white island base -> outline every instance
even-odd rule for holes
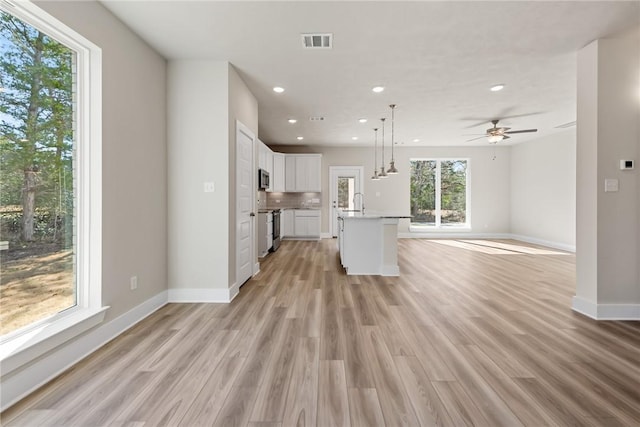
[[[399,269],[397,257],[397,232],[399,219],[407,216],[383,214],[366,214],[350,212],[339,214],[339,225],[338,242],[341,262],[348,275],[366,275],[399,276]]]

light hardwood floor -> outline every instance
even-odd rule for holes
[[[351,426],[449,425],[518,426],[567,425],[640,426],[640,322],[596,322],[569,310],[575,287],[575,260],[574,255],[510,241],[399,240],[400,277],[346,276],[339,266],[334,240],[286,242],[262,263],[262,272],[245,284],[232,304],[169,304],[2,415],[4,424],[11,426],[35,425],[100,426],[214,425],[219,426]]]

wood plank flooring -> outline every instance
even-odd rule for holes
[[[399,244],[400,277],[346,276],[339,265],[335,241],[286,241],[261,264],[262,271],[243,286],[232,304],[169,304],[1,415],[4,426],[138,426],[382,426],[420,425],[479,426],[636,426],[640,425],[640,322],[596,322],[569,310],[575,287],[575,259],[574,255],[513,241],[400,239]]]

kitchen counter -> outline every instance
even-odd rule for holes
[[[368,275],[399,276],[400,272],[397,260],[397,245],[398,223],[400,218],[410,218],[410,215],[397,212],[379,212],[371,211],[359,212],[339,211],[338,216],[339,225],[338,242],[341,262],[348,275]]]
[[[285,207],[280,206],[276,207],[272,207],[266,208],[272,210],[278,210],[276,209],[283,210],[320,210],[323,208],[319,207]]]
[[[402,218],[411,218],[411,216],[406,214],[395,212],[381,212],[364,210],[366,211],[364,213],[359,211],[356,212],[352,211],[339,211],[338,216],[344,218],[367,219],[393,218],[399,219]]]

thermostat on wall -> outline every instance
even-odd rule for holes
[[[632,160],[620,160],[620,169],[623,170],[630,170],[634,169],[634,161]]]

